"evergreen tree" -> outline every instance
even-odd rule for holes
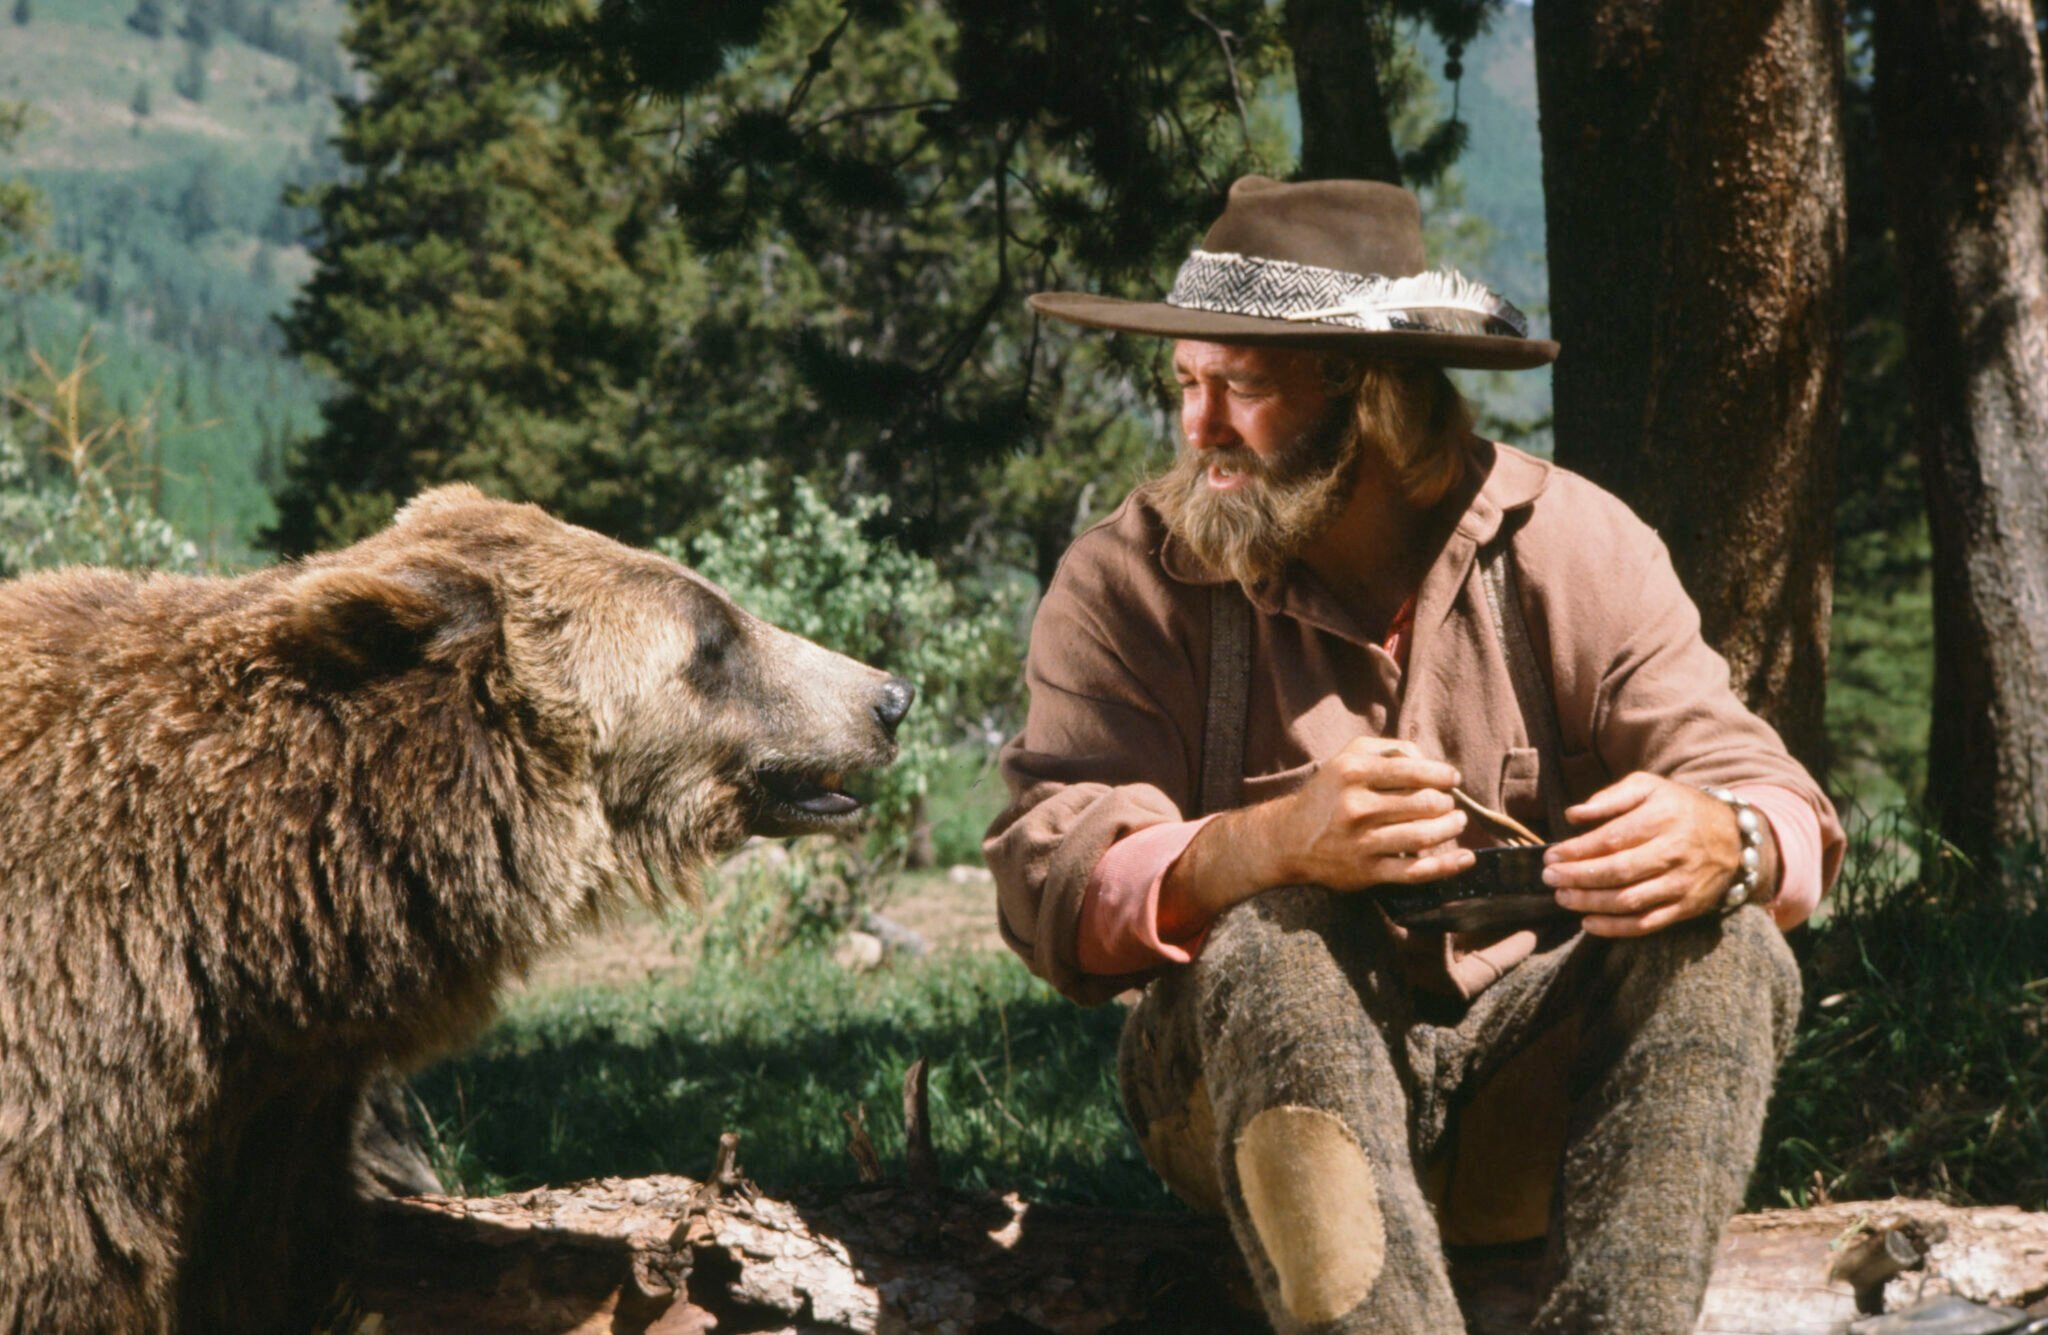
[[[150,116],[152,109],[152,102],[149,88],[147,82],[138,82],[130,104],[131,113],[139,120]]]
[[[1079,518],[1112,500],[1150,448],[1110,341],[1039,337],[1021,297],[1031,289],[1104,275],[1125,288],[1169,281],[1196,220],[1212,212],[1235,171],[1254,163],[1237,99],[1273,60],[1273,26],[1258,0],[1216,7],[1239,41],[1236,70],[1210,25],[1168,0],[1134,0],[1171,33],[1133,56],[1123,49],[1134,26],[1095,13],[1062,14],[1051,35],[1044,13],[927,0],[895,9],[827,3],[647,7],[601,13],[668,26],[653,46],[622,30],[570,93],[550,100],[495,71],[506,67],[504,21],[451,1],[409,9],[406,23],[387,5],[365,4],[349,48],[376,90],[349,109],[342,134],[361,181],[328,193],[320,270],[288,327],[293,346],[363,387],[363,399],[401,406],[403,421],[365,415],[349,394],[332,403],[323,435],[301,453],[275,535],[288,548],[349,534],[335,525],[347,499],[388,490],[393,496],[439,475],[476,475],[477,447],[462,454],[468,473],[434,473],[451,461],[442,440],[491,437],[506,428],[486,391],[470,416],[424,411],[456,396],[410,369],[436,361],[415,349],[388,360],[349,320],[362,292],[411,292],[371,273],[388,262],[374,244],[387,209],[394,228],[416,234],[424,220],[448,230],[408,239],[415,255],[477,246],[494,203],[540,187],[532,177],[493,181],[472,166],[508,152],[509,116],[483,113],[504,96],[545,136],[577,133],[616,176],[582,177],[584,195],[659,197],[681,210],[689,246],[657,211],[643,221],[672,275],[642,308],[671,323],[627,340],[664,351],[625,368],[613,360],[593,381],[647,378],[625,440],[587,451],[587,457],[505,469],[493,481],[523,494],[569,499],[562,482],[582,471],[587,478],[572,515],[627,536],[648,537],[701,517],[713,499],[698,480],[767,453],[783,476],[807,473],[839,493],[885,494],[890,525],[924,552],[1002,549],[1045,574]],[[684,99],[678,180],[617,111],[651,94]],[[422,341],[462,336],[449,301],[414,299],[407,308]],[[530,228],[555,213],[566,228],[592,203],[525,198],[515,206]],[[474,188],[460,207],[425,208],[411,193],[464,180]],[[1123,74],[1103,82],[1051,77],[1059,70],[1123,63]],[[550,420],[545,439],[560,445],[589,434],[589,426]],[[438,120],[419,115],[420,102],[459,96],[464,106]],[[565,31],[518,34],[560,52],[580,40]],[[548,317],[556,328],[585,318],[572,308]]]
[[[210,50],[215,42],[219,25],[219,17],[216,6],[205,0],[190,0],[184,21],[178,29],[178,35],[187,42],[203,50]]]
[[[75,275],[71,257],[51,251],[45,241],[50,217],[42,192],[21,179],[0,178],[0,292],[19,293],[48,287]],[[27,103],[0,101],[0,156],[6,155],[31,125],[32,111]],[[29,346],[20,302],[16,301],[18,347]]]
[[[14,23],[19,26],[26,26],[30,24],[33,18],[31,0],[15,0],[12,10],[12,18]]]
[[[657,517],[687,511],[702,477],[686,476],[654,448],[664,427],[650,407],[653,376],[685,323],[680,306],[693,284],[672,231],[662,229],[661,145],[614,106],[568,106],[504,55],[505,7],[493,0],[362,0],[346,42],[371,79],[367,95],[343,98],[339,143],[348,178],[293,199],[314,206],[320,218],[315,273],[283,324],[288,348],[334,374],[341,386],[323,407],[323,429],[291,461],[272,541],[288,550],[357,537],[421,485],[464,477],[603,528],[644,538],[671,526]]]
[[[167,22],[162,0],[139,0],[136,8],[126,19],[127,26],[153,40],[160,40],[166,32]]]
[[[219,229],[225,220],[227,208],[216,163],[203,163],[195,168],[186,188],[180,193],[176,208],[176,216],[184,239],[189,243],[197,241]]]
[[[1832,789],[1868,806],[1920,795],[1924,784],[1933,663],[1926,616],[1908,609],[1929,595],[1930,549],[1922,486],[1914,458],[1900,281],[1884,187],[1887,168],[1879,146],[1873,97],[1874,69],[1868,4],[1851,3],[1842,124],[1847,212],[1844,396],[1836,505],[1835,587],[1827,697]]]
[[[1933,539],[1936,665],[1927,794],[1948,838],[1984,866],[2002,849],[2048,847],[2048,360],[2048,97],[2035,13],[2026,0],[1979,0],[1935,6],[1876,0],[1876,111],[1889,180],[1911,374],[1912,417]],[[2033,907],[2043,892],[2036,877],[1987,878],[2015,908]]]
[[[1832,0],[1803,0],[1725,14],[1681,0],[1538,0],[1534,11],[1554,329],[1569,353],[1556,366],[1557,459],[1618,493],[1661,533],[1701,614],[1704,635],[1729,661],[1734,687],[1811,769],[1825,769],[1824,698],[1829,625],[1835,449],[1840,430],[1846,191],[1841,141],[1842,11]]]
[[[205,101],[209,90],[209,78],[206,63],[206,51],[199,43],[187,42],[184,61],[173,82],[174,89],[178,94],[195,103]]]
[[[347,385],[290,467],[273,540],[288,550],[348,539],[418,485],[458,476],[549,503],[575,519],[638,541],[702,521],[716,503],[716,480],[739,461],[767,457],[781,480],[807,475],[829,495],[887,496],[886,526],[920,551],[955,558],[1002,558],[1046,578],[1077,529],[1114,503],[1169,439],[1136,384],[1162,388],[1152,344],[1040,331],[1022,304],[1027,291],[1075,284],[1156,295],[1240,170],[1286,170],[1278,119],[1258,93],[1285,61],[1278,15],[1262,0],[1188,7],[1175,0],[921,0],[891,5],[814,0],[597,7],[535,30],[471,0],[400,5],[363,3],[347,45],[372,92],[346,100],[341,142],[356,179],[320,194],[319,270],[286,326],[291,345]],[[561,339],[592,319],[588,288],[553,273],[579,254],[609,298],[604,339]],[[512,351],[577,367],[569,379],[533,375]]]
[[[885,494],[900,536],[925,553],[1006,542],[1043,579],[1097,500],[1113,501],[1148,451],[1129,388],[1133,368],[1162,390],[1148,345],[1059,333],[1042,339],[1020,303],[1033,287],[1081,285],[1124,295],[1157,296],[1232,177],[1245,170],[1286,171],[1277,124],[1262,93],[1290,55],[1281,11],[1342,9],[1323,0],[1279,6],[1260,0],[918,0],[909,4],[777,0],[749,5],[689,3],[551,9],[557,20],[521,36],[596,88],[682,105],[675,200],[694,247],[716,265],[731,256],[801,257],[820,279],[819,307],[782,345],[763,348],[748,365],[776,365],[795,389],[773,432],[785,467],[831,478],[841,490]],[[1426,22],[1454,55],[1499,6],[1499,0],[1376,0],[1370,6],[1374,58],[1395,64],[1394,21]],[[1464,142],[1454,115],[1398,155],[1400,174],[1413,182],[1436,180]],[[1404,74],[1381,87],[1385,119],[1406,121],[1419,82]],[[759,449],[707,433],[703,448]],[[1297,71],[1315,35],[1292,42]],[[1352,78],[1352,98],[1376,97]]]

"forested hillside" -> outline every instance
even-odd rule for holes
[[[271,519],[288,443],[315,430],[324,381],[285,353],[274,323],[308,276],[308,213],[283,201],[287,187],[336,180],[334,94],[351,86],[340,35],[350,14],[339,0],[27,0],[0,19],[0,99],[29,102],[35,119],[4,171],[24,177],[46,192],[55,244],[78,261],[77,287],[17,303],[0,329],[0,375],[25,375],[31,346],[62,362],[89,330],[102,365],[94,381],[116,410],[133,416],[154,401],[161,429],[161,499],[165,516],[227,558],[244,556]],[[1532,49],[1527,10],[1510,4],[1468,54],[1458,109],[1470,126],[1469,146],[1440,190],[1442,240],[1462,264],[1491,273],[1543,326],[1545,294]],[[1500,429],[1543,447],[1547,440],[1548,370],[1520,377],[1474,377]],[[1417,111],[1442,116],[1453,92],[1441,79],[1443,53],[1425,29],[1416,36],[1417,64],[1426,83]]]
[[[269,496],[288,440],[311,429],[323,385],[284,353],[274,320],[308,273],[303,212],[283,202],[286,186],[329,179],[339,170],[328,141],[334,119],[331,99],[349,80],[338,39],[346,8],[337,0],[24,0],[0,15],[0,100],[29,103],[31,123],[1,174],[24,177],[46,195],[50,242],[75,258],[78,283],[13,301],[0,328],[0,376],[34,385],[28,353],[34,347],[62,369],[88,332],[91,354],[105,359],[92,381],[111,409],[133,418],[155,413],[157,480],[164,514],[223,560],[248,556],[253,536],[272,516]]]

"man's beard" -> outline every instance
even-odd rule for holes
[[[1173,466],[1153,484],[1153,495],[1168,528],[1203,564],[1244,584],[1253,585],[1272,578],[1336,521],[1351,497],[1358,472],[1361,434],[1346,404],[1323,423],[1283,447],[1269,460],[1242,446],[1226,450],[1183,448]],[[1212,463],[1246,475],[1246,481],[1230,491],[1217,491],[1207,481]]]

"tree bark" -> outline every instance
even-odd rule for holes
[[[1933,540],[1936,669],[1927,795],[1949,839],[1980,859],[1999,847],[2048,837],[2048,99],[2032,12],[2026,0],[1880,0],[1875,9],[1876,100],[1881,147],[1888,166],[1912,380],[1913,422]]]
[[[1379,77],[1379,56],[1364,0],[1285,0],[1285,36],[1293,55],[1302,133],[1299,179],[1370,179],[1400,184],[1402,179]]]
[[[1154,1329],[1262,1330],[1250,1285],[1224,1224],[1195,1216],[1049,1206],[1004,1196],[887,1183],[772,1200],[736,1179],[719,1191],[680,1177],[603,1180],[488,1199],[419,1198],[378,1203],[372,1256],[353,1286],[358,1328],[403,1333],[477,1328],[504,1332],[770,1330],[845,1331],[1006,1328],[1075,1331]],[[2048,1295],[2048,1217],[2007,1208],[1969,1210],[1897,1200],[1740,1216],[1726,1232],[1698,1325],[1700,1331],[1836,1330],[1859,1313],[1859,1281],[1868,1310],[1898,1310],[1922,1294],[1953,1292],[1976,1301],[2024,1306]],[[1471,1330],[1522,1331],[1533,1313],[1539,1261],[1490,1249],[1453,1264]],[[1860,1253],[1878,1264],[1846,1265]]]
[[[1537,0],[1534,13],[1554,332],[1564,346],[1554,377],[1556,459],[1620,494],[1665,537],[1683,582],[1699,605],[1707,638],[1728,658],[1735,688],[1811,769],[1825,763],[1822,712],[1831,599],[1834,460],[1839,432],[1846,220],[1840,117],[1843,52],[1841,0],[1770,0],[1731,6],[1700,0]]]

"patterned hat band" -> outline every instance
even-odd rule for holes
[[[1179,308],[1307,323],[1328,324],[1369,331],[1411,331],[1527,337],[1527,319],[1523,312],[1491,289],[1446,267],[1398,279],[1380,274],[1365,275],[1274,259],[1195,250],[1181,267],[1166,303]]]

